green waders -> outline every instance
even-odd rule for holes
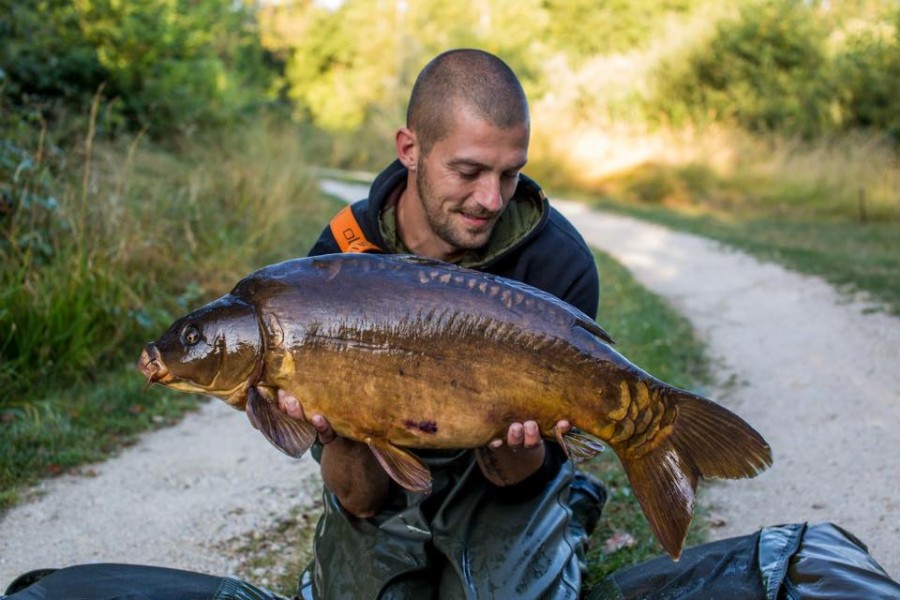
[[[358,519],[343,511],[333,493],[324,491],[325,510],[316,530],[313,561],[301,577],[299,594],[302,598],[329,599],[484,599],[499,598],[534,599],[577,599],[580,591],[586,535],[582,527],[572,521],[568,500],[574,467],[566,461],[556,476],[534,497],[515,498],[487,484],[470,450],[445,458],[426,458],[434,477],[433,494],[425,496],[398,489],[387,509],[373,519]]]

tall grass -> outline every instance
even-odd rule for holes
[[[230,289],[242,277],[259,266],[305,254],[334,210],[333,203],[322,198],[306,167],[309,155],[305,140],[294,128],[258,124],[183,141],[177,150],[165,149],[139,136],[129,140],[100,140],[91,126],[74,146],[54,145],[54,134],[46,130],[35,138],[33,147],[20,139],[12,155],[17,159],[7,194],[13,209],[0,218],[0,385],[4,391],[0,404],[0,508],[15,500],[17,489],[40,478],[100,457],[143,429],[168,422],[197,402],[168,394],[141,395],[142,379],[133,366],[145,342],[158,336],[173,319]]]
[[[259,126],[192,141],[176,154],[156,148],[141,139],[98,143],[91,128],[77,147],[53,150],[59,158],[52,162],[41,156],[47,151],[38,149],[29,157],[31,176],[21,178],[12,190],[15,210],[0,224],[2,260],[0,268],[0,353],[0,385],[10,392],[1,403],[55,380],[85,379],[112,360],[134,355],[137,343],[191,305],[221,293],[255,267],[303,253],[326,219],[314,180],[306,174],[303,142],[294,131]]]

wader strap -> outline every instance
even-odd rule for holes
[[[342,253],[353,252],[359,253],[371,251],[382,251],[379,247],[367,240],[355,217],[352,212],[351,207],[347,206],[336,215],[329,224],[331,232],[337,243]]]

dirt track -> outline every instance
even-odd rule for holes
[[[756,480],[709,484],[700,496],[726,524],[714,532],[719,537],[748,533],[764,525],[797,521],[833,521],[859,536],[894,579],[900,575],[900,382],[900,320],[877,313],[866,314],[867,305],[846,300],[821,281],[761,263],[711,242],[621,217],[588,212],[577,204],[557,204],[593,245],[617,257],[647,287],[666,298],[692,322],[711,349],[721,386],[713,396],[746,418],[771,442],[777,465]],[[32,568],[102,561],[165,565],[218,574],[233,572],[236,558],[215,547],[217,543],[247,531],[265,528],[313,498],[319,480],[311,460],[292,461],[277,452],[250,426],[243,415],[215,401],[173,428],[153,433],[115,459],[41,485],[39,497],[9,512],[0,522],[0,589],[17,574]],[[342,186],[330,188],[355,199],[365,194],[365,187]]]
[[[720,385],[712,396],[748,420],[769,441],[775,456],[775,466],[755,479],[707,485],[701,497],[726,523],[714,532],[718,538],[744,534],[775,523],[832,521],[857,535],[894,579],[900,574],[900,368],[900,321],[843,296],[819,279],[800,275],[772,264],[766,264],[710,241],[624,217],[592,214],[579,205],[560,202],[555,204],[574,222],[590,244],[607,252],[626,266],[643,285],[664,297],[689,320],[708,345]]]

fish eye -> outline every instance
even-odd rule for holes
[[[199,331],[196,327],[192,325],[188,325],[182,332],[181,336],[181,340],[184,345],[189,346],[193,346],[197,344],[200,340],[201,336]]]

